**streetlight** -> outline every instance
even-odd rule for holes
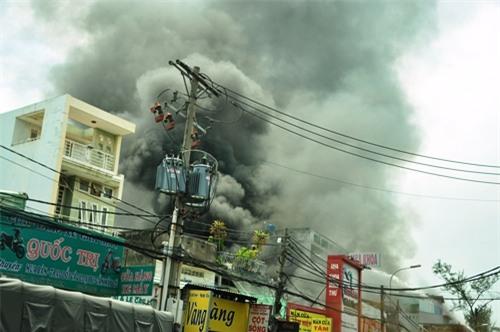
[[[416,264],[418,265],[412,265],[408,267],[404,267],[397,270],[391,275],[389,284],[389,288],[392,294],[392,280],[395,275],[399,272],[405,270],[413,269],[422,267],[421,266],[421,264]]]

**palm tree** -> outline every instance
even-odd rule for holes
[[[216,243],[217,247],[217,250],[220,251],[224,248],[224,241],[226,240],[227,236],[227,228],[224,222],[220,220],[214,220],[210,226],[209,231],[211,235],[212,240]]]

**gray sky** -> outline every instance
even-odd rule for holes
[[[500,164],[500,129],[498,88],[500,84],[500,44],[498,40],[500,29],[500,3],[493,1],[461,2],[452,1],[437,3],[435,25],[416,43],[401,42],[401,51],[395,55],[374,57],[386,61],[383,65],[395,72],[396,82],[382,80],[381,84],[396,85],[406,100],[395,104],[409,110],[404,116],[404,127],[398,129],[397,124],[380,127],[380,133],[391,127],[399,137],[394,141],[388,140],[381,143],[393,146],[402,146],[421,154],[488,164]],[[330,197],[338,212],[347,218],[363,219],[359,227],[365,226],[368,234],[376,231],[381,233],[379,242],[360,244],[340,229],[338,233],[329,235],[341,244],[369,251],[378,251],[370,246],[385,246],[403,233],[413,244],[403,247],[404,257],[393,262],[399,266],[418,263],[424,265],[418,272],[406,275],[412,285],[425,285],[438,282],[431,272],[431,265],[440,258],[471,275],[486,270],[500,262],[500,186],[471,183],[438,178],[396,169],[380,170],[372,180],[365,166],[359,166],[359,173],[367,176],[351,177],[344,171],[352,168],[353,162],[346,161],[349,157],[335,156],[335,168],[324,168],[329,158],[323,157],[324,164],[307,170],[324,175],[392,190],[422,195],[474,199],[479,201],[429,198],[392,194],[389,200],[371,196],[368,206],[386,211],[390,223],[372,224],[368,219],[377,217],[367,208],[362,215],[339,211],[342,204],[364,204],[361,195],[342,188],[348,193],[341,195],[337,191],[319,190],[316,195]],[[55,9],[36,5],[36,17],[31,3],[27,1],[5,1],[0,3],[0,23],[9,29],[2,29],[0,43],[0,112],[41,100],[53,91],[52,67],[66,64],[70,57],[78,57],[72,50],[93,45],[100,18],[95,12],[92,17],[97,27],[84,27],[88,22],[79,21],[94,2],[81,2],[76,8],[63,1],[51,2],[58,5],[58,16],[51,16]],[[309,120],[317,123],[330,108],[351,106],[354,111],[359,103],[359,113],[336,113],[328,126],[363,138],[363,132],[351,132],[351,120],[362,112],[365,101],[355,101],[356,93],[365,93],[369,87],[359,87],[356,68],[348,72],[350,79],[338,85],[357,84],[344,95],[323,96],[304,89],[296,90],[296,95],[287,95],[287,90],[273,90],[272,84],[278,85],[292,78],[269,77],[270,68],[244,74],[236,72],[230,77],[220,77],[244,86],[251,86],[262,96],[293,113],[297,109],[319,110]],[[306,155],[324,154],[326,150],[289,140],[278,131],[272,129],[269,134],[282,144],[271,148],[276,156],[288,156],[289,148],[301,144]],[[255,48],[270,56],[274,51],[261,51],[269,45],[235,28],[220,37],[232,46],[255,41]],[[215,9],[203,23],[210,27],[229,18],[241,9],[231,6],[226,10]],[[252,65],[252,58],[239,58],[236,51],[223,49],[221,53],[241,69]],[[376,118],[358,116],[352,130],[376,125]],[[217,51],[204,54],[212,60],[202,59],[208,68],[218,75]],[[297,212],[283,204],[276,208],[274,218],[285,218]],[[286,195],[314,180],[306,179],[292,183],[282,191]],[[291,156],[289,166],[304,169],[309,165],[303,157]],[[274,52],[285,53],[300,36],[300,29],[295,38],[283,42]],[[141,92],[148,77],[141,67],[132,69],[140,73],[138,88]],[[178,43],[180,57],[189,55],[189,44]],[[322,230],[321,217],[327,218],[331,211],[325,210],[312,225]],[[313,81],[318,72],[297,70],[306,79]],[[362,38],[360,49],[378,49]],[[186,31],[184,37],[191,38],[196,31],[187,31],[181,22],[173,22]],[[263,176],[280,178],[275,169],[267,172],[264,167]],[[325,206],[325,201],[311,199],[310,207]],[[500,321],[500,304],[496,303],[494,316]],[[265,58],[260,64],[285,65]],[[262,86],[271,90],[272,97],[259,92]],[[255,31],[259,29],[250,21],[241,23]],[[305,59],[318,55],[306,52],[300,54]],[[373,130],[373,137],[389,138]],[[249,211],[232,209],[242,215],[249,215]],[[348,55],[344,66],[351,65]],[[239,40],[238,36],[245,36],[249,40]],[[500,293],[500,284],[494,289]],[[399,92],[388,97],[398,97]]]

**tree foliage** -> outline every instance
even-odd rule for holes
[[[466,320],[470,327],[477,331],[485,331],[491,323],[492,310],[489,306],[492,300],[482,300],[483,295],[499,280],[500,276],[497,274],[481,278],[468,282],[461,282],[467,279],[463,271],[456,272],[452,270],[452,266],[440,260],[433,265],[433,272],[444,280],[446,283],[445,289],[458,298],[454,303],[454,309],[458,309],[463,311]]]
[[[227,238],[227,228],[224,222],[220,220],[214,220],[210,226],[209,228],[209,232],[211,235],[209,239],[209,241],[216,243],[217,247],[217,250],[220,251],[224,249],[225,241]]]
[[[266,232],[261,230],[255,230],[252,237],[252,242],[258,251],[261,251],[262,247],[266,244],[269,238],[269,233]]]

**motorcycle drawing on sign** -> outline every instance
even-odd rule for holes
[[[12,252],[14,252],[17,258],[20,259],[24,257],[26,252],[25,246],[23,244],[23,239],[21,233],[19,229],[14,229],[14,235],[9,235],[5,232],[0,233],[0,250],[4,250],[7,246]]]
[[[103,263],[101,265],[101,274],[105,274],[112,271],[115,273],[120,273],[121,271],[120,257],[113,257],[113,251],[111,250],[110,249],[104,259]]]

